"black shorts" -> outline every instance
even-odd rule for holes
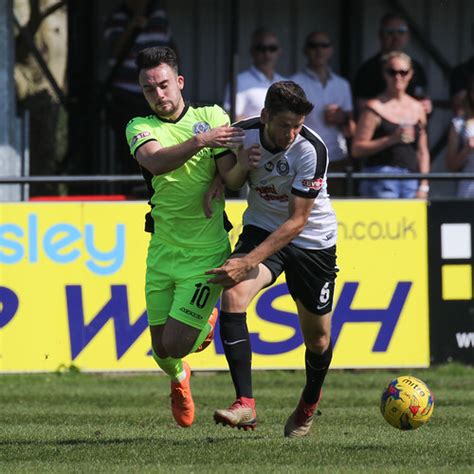
[[[290,243],[266,259],[262,263],[269,268],[273,276],[272,284],[281,273],[285,271],[286,281],[290,294],[294,300],[299,300],[307,310],[315,314],[322,315],[326,314],[332,310],[336,275],[339,269],[336,264],[336,246],[325,249],[303,249]],[[250,252],[269,236],[270,232],[252,225],[245,225],[232,254],[246,254]]]

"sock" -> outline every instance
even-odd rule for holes
[[[170,357],[162,358],[158,357],[154,350],[152,349],[153,358],[161,369],[174,380],[179,382],[184,379],[186,374],[182,363],[182,359],[175,359]]]
[[[252,388],[251,361],[252,357],[250,342],[250,338],[246,322],[246,313],[233,313],[221,311],[220,316],[220,335],[226,357],[235,389],[237,398],[245,397],[253,399]]]
[[[323,354],[317,354],[306,349],[305,356],[306,378],[306,384],[302,394],[302,398],[304,402],[311,405],[316,403],[319,398],[321,390],[323,384],[331,362],[333,353],[332,348],[332,343],[330,342],[329,346]]]
[[[204,341],[208,335],[212,328],[210,324],[206,322],[206,325],[199,334],[192,349],[191,349],[190,353],[194,353],[198,348]]]

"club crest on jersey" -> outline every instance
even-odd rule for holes
[[[284,176],[288,174],[289,172],[289,165],[286,159],[282,159],[278,161],[276,166],[277,172],[279,175]]]
[[[307,180],[302,180],[302,185],[310,189],[316,190],[320,190],[323,186],[324,182],[324,178],[317,178],[319,179]]]
[[[193,132],[195,135],[203,133],[211,129],[210,125],[206,122],[196,122],[193,126]]]
[[[148,136],[150,136],[150,132],[148,131],[144,131],[134,136],[131,141],[130,145],[132,146],[139,140]]]
[[[269,162],[271,161],[267,162],[264,166],[265,170],[269,172],[270,172],[274,169],[274,165],[273,162]]]

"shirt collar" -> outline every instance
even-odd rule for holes
[[[273,78],[272,79],[268,79],[267,77],[263,72],[258,69],[253,65],[250,68],[251,73],[259,79],[260,81],[271,82],[275,80],[277,76],[277,74],[274,70],[273,74]]]
[[[316,80],[319,82],[321,82],[319,77],[313,70],[308,67],[306,67],[305,66],[304,71],[311,79]],[[333,73],[330,67],[327,68],[328,72],[328,80],[329,80],[333,78]]]

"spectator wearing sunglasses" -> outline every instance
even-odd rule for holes
[[[302,87],[309,101],[314,104],[314,109],[305,117],[305,125],[315,131],[322,138],[328,149],[329,163],[328,172],[344,172],[350,163],[346,138],[351,137],[355,130],[355,125],[352,112],[353,108],[352,97],[349,82],[331,70],[329,63],[334,51],[329,35],[325,32],[314,31],[308,34],[304,43],[303,52],[307,59],[307,66],[290,78]],[[333,196],[344,196],[344,182],[340,180],[334,180],[328,184],[328,191]]]
[[[267,90],[274,83],[286,79],[275,71],[276,65],[281,54],[281,48],[277,37],[274,33],[263,28],[259,28],[252,34],[250,52],[253,64],[250,68],[238,74],[237,79],[235,107],[235,115],[234,119],[238,121],[242,119],[254,116],[259,116],[264,106],[264,102]],[[230,86],[228,85],[226,89],[224,101],[224,107],[229,113],[231,108]]]
[[[385,78],[381,68],[382,56],[392,51],[404,51],[410,40],[410,34],[408,25],[404,18],[395,13],[387,13],[380,21],[379,38],[381,49],[376,55],[372,57],[362,64],[357,73],[353,85],[353,92],[356,103],[357,110],[361,112],[368,99],[378,96],[385,88]],[[427,95],[427,89],[428,85],[425,71],[419,63],[412,59],[413,69],[413,73],[407,89],[407,93],[421,102],[424,108],[426,114],[430,114],[432,110],[432,104]]]
[[[460,104],[461,115],[453,118],[451,124],[448,140],[446,159],[447,166],[449,171],[458,172],[474,172],[474,71],[467,76],[466,82],[463,88],[466,92]],[[474,199],[474,180],[460,180],[457,185],[457,197]]]
[[[412,61],[406,53],[393,51],[382,57],[383,74],[386,82],[385,90],[374,99],[369,99],[359,119],[352,145],[352,157],[364,159],[363,173],[408,174],[414,172],[428,173],[430,168],[430,161],[426,129],[426,115],[422,104],[407,93],[408,85],[413,75]],[[425,179],[420,182],[415,179],[380,179],[361,181],[359,192],[363,197],[382,198],[426,198],[429,191],[428,183]]]

